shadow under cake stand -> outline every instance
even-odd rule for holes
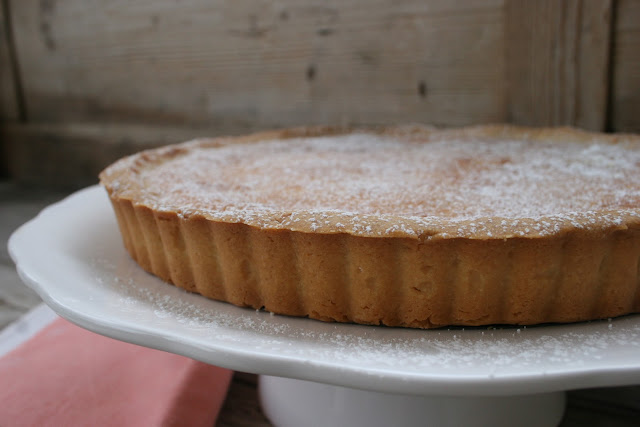
[[[261,374],[259,387],[261,403],[269,420],[280,426],[317,425],[381,426],[392,425],[541,426],[558,424],[564,411],[565,390],[640,383],[640,315],[608,320],[553,326],[417,330],[330,323],[275,315],[212,301],[171,286],[141,270],[125,253],[107,195],[100,187],[89,187],[43,210],[40,215],[17,230],[10,238],[9,249],[22,279],[58,314],[84,328],[116,339],[187,356],[211,364],[235,370]]]

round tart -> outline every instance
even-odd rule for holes
[[[505,126],[489,126],[444,130],[414,126],[372,129],[301,128],[236,137],[202,139],[147,151],[122,159],[104,170],[100,176],[113,204],[126,249],[142,268],[177,286],[217,300],[277,313],[331,321],[425,328],[453,325],[526,324],[582,321],[640,312],[640,136],[589,133],[570,129],[536,129]]]

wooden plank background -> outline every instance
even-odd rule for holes
[[[3,121],[17,121],[19,118],[19,111],[17,97],[17,80],[15,75],[14,60],[11,50],[12,43],[10,41],[9,36],[11,32],[9,27],[8,12],[5,2],[0,3],[0,127]],[[9,175],[9,156],[7,152],[7,145],[2,137],[0,140],[0,177]]]
[[[510,84],[508,92],[509,106],[507,121],[529,125],[563,125],[568,124],[596,131],[605,129],[607,113],[609,72],[609,58],[612,6],[612,0],[535,0],[508,0],[507,5],[507,77]]]
[[[302,123],[427,121],[459,125],[471,121],[493,121],[502,119],[504,90],[499,70],[502,66],[502,2],[482,0],[472,9],[466,1],[409,1],[399,6],[393,0],[369,0],[365,9],[359,1],[329,1],[312,3],[296,1],[182,1],[177,8],[170,1],[16,1],[12,17],[19,31],[16,39],[30,120],[38,121],[87,120],[147,121],[234,127],[290,126]],[[466,108],[457,108],[463,95]],[[418,89],[422,82],[426,88],[423,95]]]
[[[11,45],[9,39],[10,29],[7,27],[9,23],[4,5],[0,3],[0,64],[3,64],[0,68],[0,97],[0,118],[5,121],[16,121],[19,117],[19,111],[17,97],[16,77],[14,73]]]
[[[504,122],[532,125],[571,125],[594,130],[627,131],[640,129],[640,63],[639,0],[461,0],[279,1],[139,0],[135,2],[84,0],[3,0],[3,37],[0,48],[2,62],[0,128],[9,176],[20,181],[72,187],[94,182],[97,172],[116,157],[141,149],[203,134],[216,135],[307,124],[379,124],[417,122],[446,126]],[[42,162],[44,158],[66,160],[64,170]]]
[[[613,130],[640,133],[640,0],[618,0],[616,14],[616,23],[614,35],[614,51],[612,58],[613,75],[611,93],[612,100],[611,105],[611,121]]]

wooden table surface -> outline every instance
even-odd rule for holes
[[[42,208],[67,195],[64,193],[24,188],[7,181],[0,183],[0,330],[41,301],[39,297],[22,284],[8,255],[7,242],[11,232],[21,224],[36,215]],[[634,386],[569,391],[565,416],[560,425],[564,427],[583,426],[607,426],[634,427],[640,425],[640,385]],[[234,376],[228,395],[218,420],[218,426],[267,426],[271,425],[260,409],[257,388],[257,375],[237,372]]]

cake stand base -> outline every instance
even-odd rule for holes
[[[565,406],[565,392],[557,392],[529,395],[495,396],[417,396],[392,394],[354,389],[300,380],[262,375],[259,381],[259,391],[260,401],[264,412],[271,422],[278,427],[317,426],[411,426],[494,426],[556,426],[561,421]]]

